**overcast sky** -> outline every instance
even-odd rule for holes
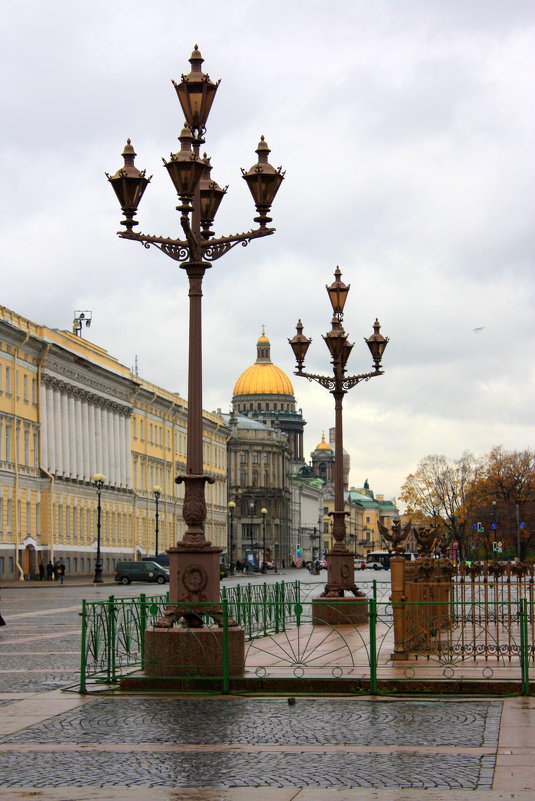
[[[324,388],[293,376],[293,358],[288,342],[300,316],[313,343],[305,366],[314,373],[330,372],[328,351],[321,337],[330,327],[330,305],[325,290],[338,264],[350,289],[344,324],[354,346],[348,366],[351,375],[372,369],[364,341],[377,315],[390,342],[384,356],[385,375],[355,388],[345,398],[345,446],[351,457],[351,484],[361,487],[366,477],[374,490],[392,498],[423,455],[439,452],[455,459],[468,449],[479,455],[500,444],[509,449],[534,447],[534,192],[535,4],[530,0],[279,0],[260,3],[247,0],[90,0],[4,0],[0,19],[2,104],[0,220],[3,262],[0,303],[42,325],[70,329],[75,308],[92,310],[94,325],[83,334],[131,367],[137,357],[141,377],[187,396],[187,280],[177,263],[155,250],[117,239],[121,211],[103,173],[117,171],[127,136],[138,151],[137,165],[154,175],[139,208],[139,231],[169,236],[179,236],[176,196],[160,158],[176,150],[183,119],[171,80],[188,71],[191,49],[198,42],[210,77],[222,80],[208,122],[206,149],[212,158],[214,179],[230,188],[215,223],[218,236],[250,229],[255,212],[239,167],[250,168],[261,133],[272,147],[271,162],[287,171],[273,210],[276,235],[233,250],[209,269],[204,284],[204,408],[228,410],[235,380],[256,358],[256,341],[264,323],[275,361],[291,378],[306,420],[305,449],[309,454],[334,421],[333,399]]]

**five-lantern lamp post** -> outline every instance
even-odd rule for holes
[[[186,121],[179,137],[180,149],[163,162],[179,198],[178,210],[183,239],[158,236],[135,232],[138,205],[151,178],[135,166],[135,150],[129,139],[123,151],[124,164],[113,176],[107,175],[125,216],[121,223],[125,229],[118,234],[121,238],[140,242],[146,249],[152,245],[177,262],[186,273],[189,281],[189,322],[187,456],[185,475],[179,475],[175,481],[185,484],[183,515],[186,525],[184,536],[175,548],[170,549],[170,601],[197,599],[200,592],[193,589],[203,585],[202,596],[209,601],[219,601],[219,555],[222,549],[214,547],[206,539],[204,531],[206,516],[205,484],[215,480],[203,472],[202,403],[202,337],[201,314],[202,283],[205,272],[217,260],[238,244],[247,245],[254,239],[271,235],[276,229],[269,227],[271,206],[284,177],[282,169],[273,167],[268,160],[270,148],[262,135],[257,148],[257,161],[248,171],[242,170],[243,177],[252,195],[258,215],[254,219],[258,226],[244,233],[216,237],[211,229],[218,208],[226,192],[212,179],[210,158],[201,153],[208,118],[219,84],[202,71],[203,59],[196,44],[190,59],[191,71],[173,83]],[[199,625],[199,618],[184,615],[187,625]],[[173,552],[181,556],[175,560]]]
[[[334,597],[343,597],[346,590],[358,596],[363,594],[356,588],[354,576],[353,554],[346,546],[346,530],[344,502],[343,457],[343,398],[348,391],[361,382],[383,374],[381,367],[381,360],[388,341],[380,332],[380,324],[376,318],[372,335],[365,339],[373,360],[374,368],[371,372],[350,376],[346,375],[346,365],[353,346],[348,341],[348,337],[342,325],[344,307],[350,287],[341,281],[341,270],[337,266],[334,283],[326,287],[333,311],[331,330],[323,337],[330,352],[333,371],[329,376],[311,374],[304,371],[304,360],[312,340],[303,335],[303,325],[300,319],[296,325],[297,334],[289,341],[297,362],[296,375],[318,383],[329,391],[333,395],[335,402],[335,463],[334,468],[335,490],[335,508],[331,513],[333,520],[332,532],[334,545],[327,557],[328,579],[323,596]]]
[[[106,476],[99,473],[97,473],[92,476],[92,480],[96,487],[97,493],[97,547],[94,578],[93,583],[95,584],[99,584],[103,583],[102,572],[101,545],[101,495],[104,484],[106,481]]]
[[[155,501],[155,556],[157,557],[159,553],[159,500],[162,493],[162,489],[159,485],[155,485],[152,490],[154,495]]]

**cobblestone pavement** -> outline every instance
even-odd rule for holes
[[[75,683],[78,660],[79,597],[88,597],[88,589],[54,588],[27,592],[22,588],[13,591],[6,608],[6,590],[1,600],[8,625],[0,631],[0,801],[31,797],[48,801],[191,801],[250,801],[253,787],[255,801],[463,801],[533,800],[535,790],[535,702],[530,699],[487,700],[300,698],[291,706],[286,698],[135,696],[122,694],[81,696],[58,689]]]

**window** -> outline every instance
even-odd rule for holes
[[[268,453],[264,453],[264,463],[265,465],[269,465],[270,461],[270,454]]]
[[[258,464],[259,462],[259,454],[257,451],[253,451],[252,456],[252,464]]]
[[[23,377],[23,399],[25,403],[29,403],[28,384],[28,375],[25,374]]]
[[[11,368],[6,366],[6,373],[5,377],[6,379],[5,383],[6,389],[6,394],[9,395],[11,394]]]
[[[37,383],[35,378],[32,378],[32,402],[35,406],[37,403]]]
[[[366,523],[369,524],[370,522],[370,518],[368,515],[366,518]]]
[[[11,459],[11,442],[12,424],[10,420],[6,420],[5,431],[5,460],[9,462]]]
[[[246,464],[248,461],[248,453],[245,451],[241,451],[240,454],[240,463],[242,464]]]

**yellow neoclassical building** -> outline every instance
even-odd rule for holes
[[[42,327],[6,308],[0,306],[0,579],[35,577],[39,572],[39,564],[63,559],[68,574],[92,575],[96,552],[96,491],[91,477],[97,472],[107,476],[102,493],[102,556],[104,573],[112,573],[116,559],[134,559],[154,554],[155,545],[155,485],[161,488],[159,503],[159,551],[163,551],[183,536],[185,524],[182,518],[183,484],[177,485],[173,479],[185,469],[187,402],[180,396],[143,380],[103,349],[70,332]],[[229,432],[220,416],[204,412],[204,470],[215,478],[215,484],[206,485],[207,501],[206,535],[215,545],[226,545],[226,448]]]

